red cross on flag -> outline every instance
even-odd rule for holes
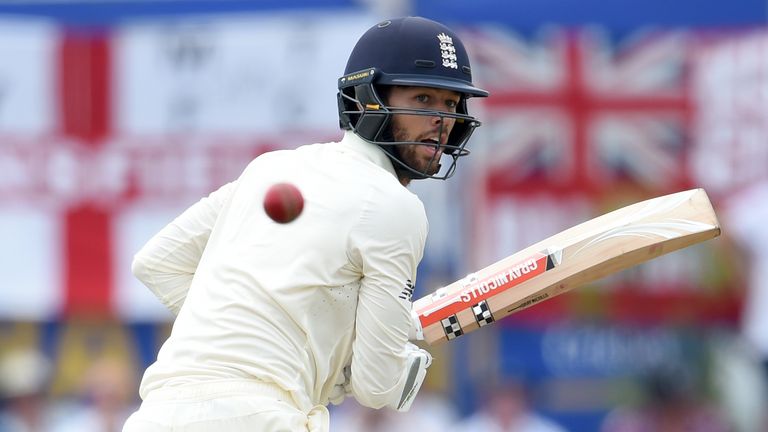
[[[163,320],[171,316],[130,273],[131,256],[156,232],[189,205],[229,181],[234,180],[253,157],[266,150],[337,139],[340,135],[335,103],[335,82],[354,41],[347,34],[361,33],[371,25],[370,17],[348,15],[350,25],[338,26],[338,14],[316,15],[311,23],[283,14],[238,19],[210,18],[172,25],[166,23],[125,25],[101,31],[69,30],[47,23],[25,21],[0,22],[0,77],[0,239],[0,272],[5,278],[0,287],[0,319],[49,319],[61,317],[117,317],[129,320]]]
[[[689,42],[686,33],[671,32],[640,35],[620,43],[612,42],[597,32],[585,31],[557,31],[532,39],[526,39],[509,32],[486,30],[465,33],[479,83],[491,92],[486,104],[484,149],[475,147],[487,163],[487,179],[490,190],[524,192],[530,191],[595,192],[612,186],[615,181],[627,181],[656,190],[676,190],[686,184],[685,176],[679,168],[683,161],[691,110],[688,100],[686,74]]]

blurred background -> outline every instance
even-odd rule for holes
[[[472,156],[461,161],[457,175],[446,182],[420,181],[411,186],[426,204],[431,231],[417,286],[416,298],[561,230],[631,202],[694,187],[705,187],[718,212],[724,233],[719,239],[666,256],[514,315],[489,328],[432,350],[435,360],[425,387],[408,415],[362,410],[351,401],[332,409],[333,431],[559,431],[767,431],[768,301],[768,5],[762,0],[643,0],[449,0],[73,1],[0,1],[0,431],[116,431],[138,402],[138,382],[170,330],[171,316],[129,272],[132,254],[180,211],[240,173],[250,159],[265,151],[339,139],[335,84],[359,35],[382,18],[416,14],[441,21],[458,31],[470,51],[476,84],[492,93],[487,100],[471,101],[470,111],[484,122],[470,143]]]

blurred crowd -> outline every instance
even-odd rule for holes
[[[124,421],[135,408],[138,401],[136,391],[137,376],[133,366],[118,358],[108,356],[92,359],[86,373],[82,375],[76,394],[55,396],[50,386],[54,365],[45,355],[33,349],[18,349],[5,352],[0,358],[0,432],[119,432]],[[331,427],[334,432],[401,432],[405,430],[416,430],[420,432],[564,432],[572,429],[536,408],[537,388],[535,383],[520,377],[506,377],[473,389],[476,395],[475,408],[467,412],[444,392],[428,388],[424,389],[408,413],[400,413],[390,410],[373,410],[361,407],[351,399],[331,408]],[[639,389],[634,398],[627,398],[604,416],[598,432],[751,432],[768,431],[767,424],[739,422],[704,389],[692,372],[678,369],[660,370],[641,376]]]
[[[420,396],[410,412],[403,414],[386,411],[373,411],[348,402],[332,411],[332,430],[340,432],[368,431],[373,432],[396,432],[406,430],[418,430],[422,432],[468,432],[473,431],[496,432],[563,432],[567,431],[602,432],[725,432],[746,431],[755,432],[768,431],[768,427],[755,424],[743,428],[714,402],[679,374],[672,375],[660,371],[644,378],[641,382],[641,392],[636,401],[618,405],[603,418],[598,430],[569,428],[535,409],[531,402],[531,389],[521,382],[503,380],[489,389],[479,398],[478,408],[468,415],[462,417],[458,413],[457,407],[442,395],[431,393]]]
[[[123,423],[136,406],[136,379],[133,367],[121,359],[110,357],[92,359],[86,372],[79,380],[76,394],[57,396],[51,393],[51,381],[54,370],[53,362],[42,353],[32,349],[17,349],[4,353],[0,359],[0,432],[120,432]]]

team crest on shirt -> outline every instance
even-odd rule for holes
[[[407,280],[404,288],[399,297],[399,298],[407,301],[411,301],[414,290],[414,285],[412,281],[411,280]]]
[[[439,40],[441,54],[442,60],[442,65],[447,68],[458,69],[456,50],[451,37],[443,33],[441,33],[436,36]]]

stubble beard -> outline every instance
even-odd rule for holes
[[[425,159],[417,155],[417,150],[420,144],[402,144],[396,146],[396,151],[399,156],[401,161],[411,168],[419,172],[430,176],[436,174],[440,168],[439,157],[435,157],[431,159]],[[415,138],[409,136],[405,129],[393,126],[392,131],[395,142],[416,142]]]

